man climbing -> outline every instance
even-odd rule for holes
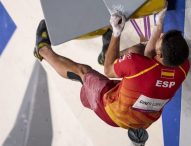
[[[189,51],[188,45],[180,32],[175,30],[170,31],[162,35],[162,26],[165,13],[166,10],[162,10],[157,16],[156,26],[155,27],[151,37],[146,46],[142,44],[139,44],[124,51],[120,54],[119,50],[120,36],[125,24],[125,18],[119,11],[111,15],[110,21],[112,28],[112,34],[110,43],[105,55],[104,68],[105,73],[108,77],[104,76],[93,69],[88,65],[77,63],[63,56],[58,55],[52,50],[46,27],[45,20],[41,21],[38,27],[36,37],[36,46],[33,54],[40,60],[44,59],[64,78],[80,81],[82,85],[80,96],[83,105],[88,108],[92,109],[100,118],[108,124],[115,127],[121,127],[126,129],[130,129],[129,134],[131,139],[133,140],[135,135],[140,128],[146,129],[159,118],[166,103],[169,102],[186,77],[189,69],[188,55]],[[122,81],[111,80],[107,77],[122,78]]]

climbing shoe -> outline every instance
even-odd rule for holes
[[[36,33],[36,42],[34,50],[34,52],[33,52],[35,57],[41,61],[42,61],[43,57],[39,54],[40,47],[41,48],[44,46],[51,46],[51,44],[48,33],[46,25],[45,20],[41,20],[38,26]]]

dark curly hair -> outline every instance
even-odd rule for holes
[[[165,65],[174,67],[179,65],[183,64],[188,57],[189,55],[189,49],[188,45],[186,41],[182,35],[181,31],[175,30],[170,30],[164,34],[162,39],[161,50],[163,58],[163,62]]]

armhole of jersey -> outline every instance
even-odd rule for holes
[[[180,69],[183,73],[186,79],[187,74],[185,70],[184,70],[182,66],[179,66]]]
[[[118,74],[117,69],[115,69],[116,62],[117,64],[119,59],[118,58],[114,61],[113,66],[114,73],[118,76],[116,77],[119,77],[120,79],[119,72]]]
[[[118,60],[119,59],[116,59],[113,64],[116,64]]]
[[[147,72],[148,72],[153,69],[159,65],[157,62],[156,64],[152,65],[152,66],[145,69],[133,75],[125,77],[127,79],[131,79],[137,77],[146,73]]]

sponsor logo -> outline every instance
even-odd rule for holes
[[[160,111],[169,100],[169,99],[164,100],[162,99],[151,98],[143,95],[141,95],[137,100],[132,107],[137,109],[151,111]]]
[[[121,62],[127,59],[131,59],[132,57],[130,53],[126,54],[122,56],[119,58],[119,62]]]

